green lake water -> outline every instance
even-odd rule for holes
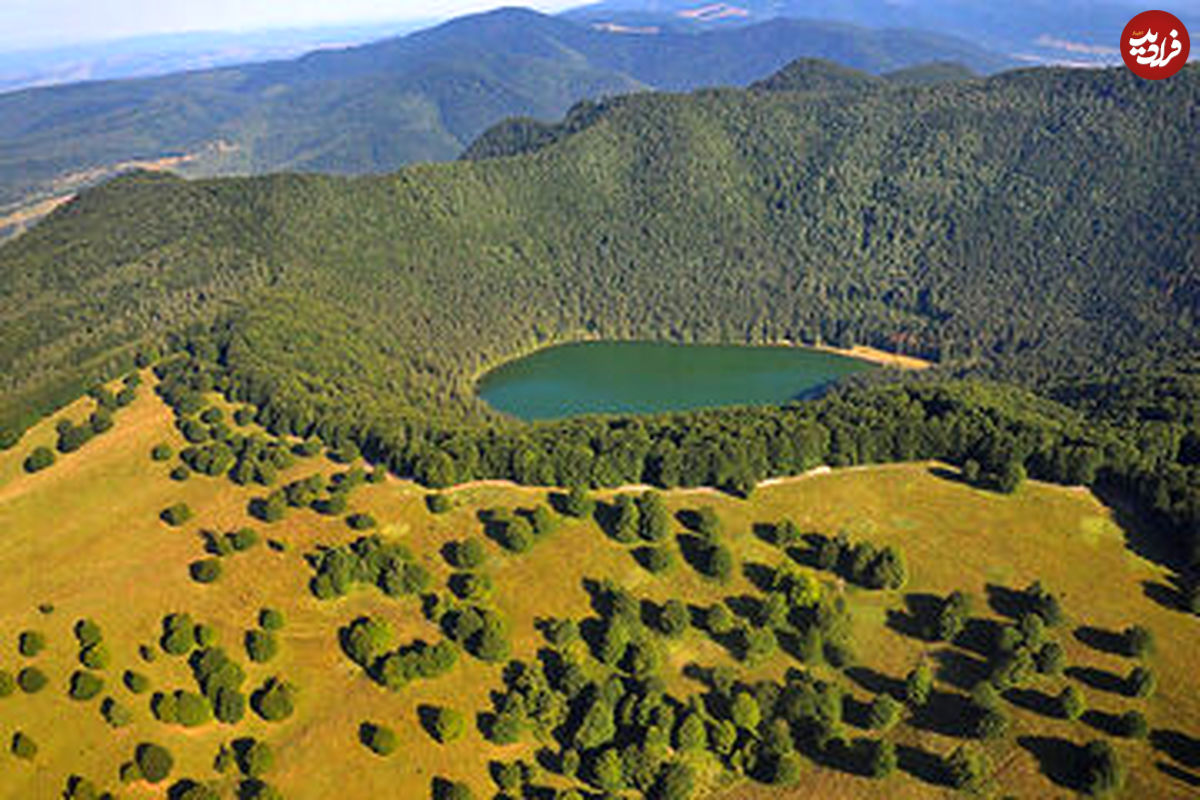
[[[846,376],[876,368],[866,361],[798,347],[715,345],[684,345],[644,342],[585,342],[547,348],[505,363],[486,374],[478,384],[479,395],[494,408],[526,420],[552,419],[592,413],[652,413],[731,405],[778,404],[815,395],[831,383]]]

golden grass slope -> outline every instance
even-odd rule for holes
[[[117,414],[115,428],[40,474],[24,475],[19,463],[33,446],[53,441],[53,420],[43,422],[0,463],[0,669],[38,663],[52,681],[39,695],[0,698],[0,798],[59,798],[68,775],[79,774],[128,798],[162,797],[164,786],[118,785],[117,770],[141,741],[165,744],[177,758],[172,778],[216,779],[211,764],[220,744],[241,736],[262,737],[274,747],[278,763],[267,779],[289,798],[426,798],[436,775],[468,781],[480,798],[494,796],[487,760],[533,757],[534,743],[494,747],[472,725],[466,737],[446,747],[432,742],[417,722],[416,709],[423,702],[453,706],[469,718],[490,708],[489,692],[499,687],[501,669],[464,656],[449,675],[390,693],[365,678],[337,647],[337,628],[364,613],[392,620],[399,641],[439,636],[412,599],[391,600],[371,588],[337,601],[318,601],[308,591],[304,553],[357,538],[342,520],[294,510],[278,525],[252,524],[265,536],[287,543],[285,553],[264,546],[224,559],[225,575],[215,585],[197,585],[188,576],[187,563],[203,556],[200,529],[226,530],[246,525],[246,501],[263,490],[196,476],[182,485],[168,479],[169,465],[150,461],[149,451],[159,440],[182,446],[168,412],[146,384],[133,405]],[[1090,705],[1109,711],[1143,708],[1152,726],[1200,736],[1200,623],[1149,599],[1144,586],[1166,581],[1167,571],[1131,553],[1115,514],[1088,492],[1028,484],[1010,498],[979,491],[935,474],[935,464],[908,464],[821,474],[762,487],[749,502],[707,493],[670,492],[673,509],[715,505],[725,521],[728,542],[740,561],[776,564],[783,556],[750,532],[753,523],[791,517],[805,530],[849,533],[903,547],[912,574],[905,592],[969,591],[984,612],[987,583],[1019,588],[1037,579],[1061,594],[1071,623],[1117,630],[1137,621],[1153,630],[1159,644],[1151,662],[1159,680],[1158,694],[1144,702],[1081,686]],[[591,522],[568,521],[525,556],[507,556],[488,541],[495,604],[511,621],[514,658],[532,659],[541,643],[534,619],[589,613],[582,579],[611,577],[641,596],[705,603],[753,589],[742,575],[724,587],[702,580],[681,561],[663,577],[653,577]],[[163,615],[182,610],[216,627],[220,643],[248,669],[250,687],[275,674],[299,686],[297,714],[282,724],[266,724],[251,713],[235,728],[212,723],[193,730],[159,724],[149,715],[148,694],[135,697],[119,684],[122,671],[132,667],[152,677],[153,689],[195,688],[185,662],[162,654],[150,665],[138,659],[137,645],[156,641]],[[488,485],[457,490],[455,511],[435,517],[426,510],[421,488],[392,479],[357,490],[350,507],[374,514],[385,534],[405,540],[442,587],[450,571],[438,553],[444,542],[481,533],[476,511],[491,506],[528,506],[545,501],[546,490]],[[1033,797],[1068,796],[1070,791],[1049,781],[1019,736],[1056,736],[1079,742],[1104,735],[1079,723],[1063,723],[1005,704],[1014,719],[1013,732],[987,749],[998,776],[989,793]],[[844,586],[855,612],[856,652],[863,667],[897,678],[938,647],[907,638],[884,625],[888,610],[903,608],[903,592],[872,593]],[[743,782],[712,784],[710,794],[722,798],[789,797],[930,797],[947,791],[900,772],[880,782],[809,766],[800,787],[788,793]],[[132,726],[112,730],[100,716],[98,700],[81,703],[66,698],[66,682],[77,664],[72,624],[84,615],[100,622],[113,657],[105,690],[135,712]],[[1200,777],[1144,743],[1113,740],[1131,772],[1126,794],[1131,799],[1193,796]],[[733,664],[724,650],[693,629],[670,647],[668,684],[679,694],[700,689],[680,672],[686,663]],[[240,643],[265,606],[283,610],[280,656],[267,665],[251,665]],[[1124,675],[1133,662],[1094,650],[1062,631],[1069,662]],[[356,740],[362,721],[386,722],[399,734],[400,748],[390,759],[374,756]],[[933,754],[947,754],[959,740],[901,725],[890,734],[897,742]],[[46,632],[49,648],[32,661],[17,654],[17,635],[27,628]],[[41,749],[31,764],[10,756],[6,745],[16,729],[32,735]],[[165,526],[156,515],[181,499],[197,513],[182,529]],[[306,459],[281,480],[337,468],[324,459]],[[749,674],[778,677],[793,663],[781,654]],[[1054,695],[1067,679],[1051,679],[1039,687]],[[79,419],[91,402],[81,402],[64,413]],[[843,678],[859,700],[871,694]],[[233,797],[234,780],[220,784]]]

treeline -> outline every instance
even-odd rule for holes
[[[522,484],[601,488],[641,482],[665,487],[713,485],[744,497],[764,478],[799,474],[820,465],[841,466],[932,459],[963,465],[966,473],[1001,491],[1012,491],[1025,476],[1066,485],[1105,485],[1121,487],[1164,518],[1186,547],[1194,548],[1200,512],[1200,462],[1197,458],[1200,429],[1193,423],[1169,422],[1129,426],[1107,423],[1009,386],[966,381],[933,381],[850,387],[814,402],[777,407],[741,408],[628,418],[585,417],[530,425],[438,426],[415,418],[388,424],[366,418],[315,418],[279,402],[270,390],[216,364],[182,354],[159,365],[160,393],[178,406],[199,408],[193,397],[217,389],[234,403],[251,404],[258,421],[276,435],[318,439],[333,452],[363,454],[369,461],[434,488],[481,479],[508,479]]]

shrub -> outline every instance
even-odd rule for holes
[[[195,626],[189,614],[182,613],[169,615],[163,619],[164,633],[160,641],[162,649],[168,654],[177,656],[185,654],[195,647]]]
[[[540,538],[549,535],[557,528],[558,522],[551,510],[543,505],[538,505],[533,510],[530,516],[530,521],[532,525],[535,536]]]
[[[23,463],[23,467],[27,473],[35,473],[45,469],[51,466],[55,463],[56,457],[54,453],[50,448],[43,446],[39,446],[32,451],[26,458]]]
[[[214,717],[222,724],[235,725],[244,718],[246,705],[245,697],[241,692],[228,686],[220,686],[216,691],[212,701]]]
[[[346,523],[351,530],[360,531],[364,531],[376,527],[377,523],[372,515],[365,513],[353,513],[346,517]]]
[[[73,700],[84,701],[93,699],[103,690],[104,684],[103,679],[90,672],[82,671],[75,671],[71,677],[69,687],[69,695]]]
[[[248,657],[255,663],[265,663],[271,660],[278,653],[278,646],[276,638],[272,633],[261,630],[251,630],[246,633],[245,640],[245,645]]]
[[[44,674],[37,667],[25,667],[18,673],[17,680],[17,684],[24,693],[29,694],[34,694],[39,692],[47,686],[48,680]]]
[[[38,747],[35,741],[28,735],[18,730],[13,736],[11,742],[11,751],[15,756],[24,760],[32,760],[36,755],[38,751]]]
[[[177,482],[183,482],[189,479],[191,475],[190,469],[184,465],[181,464],[172,469],[169,475],[171,479]]]
[[[398,745],[398,740],[394,731],[390,727],[364,722],[360,727],[359,737],[361,742],[374,753],[381,756],[391,755],[396,749]]]
[[[1081,789],[1089,795],[1098,796],[1119,790],[1125,782],[1125,771],[1111,745],[1107,741],[1097,740],[1089,743],[1084,747],[1081,762]]]
[[[1149,697],[1153,693],[1156,686],[1156,681],[1152,672],[1145,667],[1137,666],[1132,669],[1126,680],[1126,692],[1130,697],[1143,698]]]
[[[524,553],[529,551],[533,546],[535,539],[532,526],[527,519],[519,516],[505,523],[500,542],[508,551],[515,553]]]
[[[432,493],[425,496],[426,506],[431,513],[436,514],[446,513],[452,509],[454,504],[450,496],[443,493]]]
[[[1146,627],[1135,625],[1126,629],[1123,633],[1123,642],[1125,654],[1131,657],[1142,658],[1149,654],[1153,647],[1153,635]]]
[[[212,708],[208,700],[204,696],[191,692],[179,690],[175,694],[175,702],[176,722],[185,727],[197,727],[212,720]]]
[[[101,704],[101,712],[105,720],[112,727],[117,728],[126,726],[132,722],[133,716],[129,709],[111,697],[107,697]]]
[[[16,691],[16,683],[12,674],[6,670],[0,668],[0,700],[10,696]]]
[[[662,608],[659,620],[660,628],[664,635],[673,638],[680,636],[686,631],[690,624],[690,615],[686,606],[679,600],[673,599],[667,601]]]
[[[267,742],[251,739],[241,739],[234,743],[234,750],[237,755],[237,763],[240,770],[247,778],[259,778],[266,774],[274,766],[274,754]]]
[[[105,669],[108,665],[110,661],[109,651],[103,642],[97,642],[86,647],[82,650],[79,657],[81,664],[90,669],[99,670]]]
[[[173,448],[168,443],[158,443],[151,449],[151,457],[153,461],[160,462],[168,461],[174,454]]]
[[[192,512],[190,508],[186,503],[181,502],[173,505],[163,510],[160,514],[162,521],[169,525],[178,527],[184,524],[192,518]]]
[[[233,549],[238,552],[244,552],[255,546],[259,541],[259,534],[253,529],[248,527],[244,527],[228,534],[227,538]]]
[[[165,724],[173,724],[178,722],[176,704],[174,695],[161,692],[156,692],[152,697],[150,703],[150,709],[156,720]]]
[[[210,584],[215,582],[220,578],[222,571],[222,567],[218,558],[209,558],[195,561],[189,565],[189,573],[191,577],[195,582],[203,584]]]
[[[1117,716],[1113,731],[1118,735],[1126,738],[1143,739],[1147,736],[1148,730],[1147,722],[1141,711],[1131,710]]]
[[[138,745],[135,752],[135,761],[142,776],[147,782],[154,784],[159,783],[169,776],[174,765],[173,757],[167,749],[157,744],[151,743],[143,743]]]
[[[436,779],[435,784],[434,796],[435,800],[474,800],[474,793],[466,783],[447,781],[443,779]]]
[[[141,694],[148,690],[150,686],[150,682],[149,678],[142,674],[128,669],[124,674],[123,681],[126,687],[134,694]]]
[[[197,647],[204,648],[209,648],[216,643],[217,636],[216,631],[211,625],[205,624],[197,624],[194,629],[193,634]]]
[[[1066,663],[1065,653],[1061,645],[1056,642],[1046,642],[1037,652],[1035,656],[1035,666],[1040,674],[1056,676],[1062,673]]]
[[[888,694],[880,694],[873,699],[868,709],[867,718],[867,726],[875,730],[886,731],[895,725],[899,718],[902,705]]]
[[[674,558],[670,549],[664,546],[640,548],[640,562],[650,573],[661,574],[670,569],[674,562]]]
[[[118,772],[119,780],[124,784],[134,783],[143,779],[141,772],[135,761],[128,761],[121,765]]]
[[[975,790],[983,784],[986,778],[987,766],[982,754],[969,745],[962,745],[955,749],[946,761],[946,775],[951,787],[962,790]]]
[[[251,696],[251,705],[260,717],[267,721],[275,722],[284,720],[291,716],[294,711],[294,689],[288,684],[272,677]]]
[[[933,677],[928,665],[922,662],[908,674],[905,684],[905,699],[911,707],[921,707],[928,701],[932,688]]]
[[[267,631],[280,631],[284,626],[284,617],[281,611],[271,608],[264,608],[260,611],[258,619],[260,627]]]
[[[91,619],[84,618],[78,620],[73,627],[73,632],[77,640],[81,646],[86,647],[100,642],[103,637],[102,631],[99,625]]]
[[[562,500],[562,509],[565,514],[577,518],[585,518],[591,516],[595,509],[595,501],[582,486],[576,486],[571,488]]]
[[[429,725],[429,731],[435,740],[443,744],[450,743],[462,737],[466,728],[464,719],[460,713],[450,708],[440,707],[429,710],[431,721]]]
[[[469,538],[454,544],[452,551],[452,557],[453,565],[461,569],[476,569],[482,566],[486,561],[487,554],[484,545],[477,538]]]
[[[898,762],[895,747],[891,742],[879,740],[867,740],[865,763],[867,774],[875,778],[883,778],[895,772]]]
[[[45,637],[41,632],[29,630],[21,633],[18,640],[18,649],[21,655],[28,657],[36,657],[45,647]]]

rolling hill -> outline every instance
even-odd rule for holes
[[[192,72],[144,80],[104,81],[0,94],[0,218],[47,197],[62,196],[136,163],[175,158],[172,168],[193,176],[301,170],[346,173],[388,172],[410,162],[452,160],[483,130],[511,114],[555,119],[580,99],[652,89],[684,90],[711,85],[743,85],[768,74],[798,56],[826,57],[871,72],[887,71],[938,58],[955,60],[979,72],[992,72],[1012,63],[964,41],[919,31],[870,31],[847,24],[774,20],[743,29],[702,35],[630,36],[606,32],[527,10],[507,9],[457,20],[411,35],[344,50],[314,52],[299,59]]]

